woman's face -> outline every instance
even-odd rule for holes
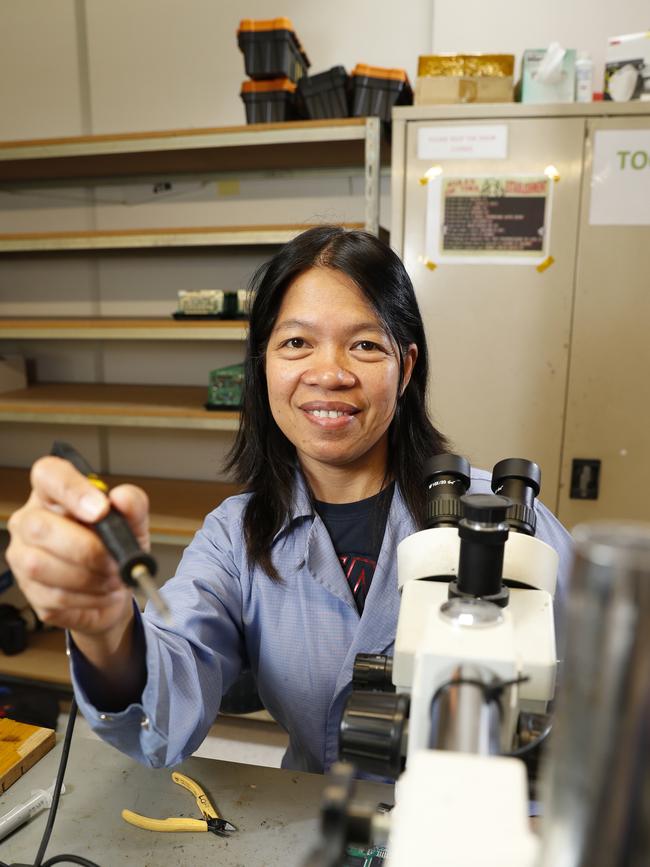
[[[327,268],[312,268],[296,278],[286,292],[266,351],[266,374],[271,412],[280,429],[295,446],[303,468],[317,474],[325,466],[375,466],[380,462],[382,474],[386,463],[387,431],[394,414],[398,392],[408,384],[417,354],[414,343],[404,358],[404,379],[400,386],[397,347],[381,325],[376,314],[359,288],[343,273]]]

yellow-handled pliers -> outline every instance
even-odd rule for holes
[[[172,772],[172,780],[192,793],[204,818],[198,819],[179,817],[173,817],[162,819],[157,819],[146,817],[126,809],[122,810],[122,818],[131,824],[146,830],[168,832],[177,831],[210,831],[220,836],[226,837],[237,829],[234,825],[220,816],[200,786],[193,780],[178,772]]]

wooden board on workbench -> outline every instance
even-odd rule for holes
[[[0,722],[0,792],[4,792],[55,745],[55,731],[50,729],[26,724],[3,718]]]

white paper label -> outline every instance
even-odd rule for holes
[[[419,160],[467,159],[503,159],[507,158],[508,127],[504,124],[493,125],[475,124],[470,126],[442,126],[426,127],[418,129],[417,154]]]
[[[591,180],[590,225],[650,225],[650,130],[597,130],[594,135],[594,142]]]

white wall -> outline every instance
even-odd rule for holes
[[[0,0],[0,81],[11,85],[0,89],[0,140],[7,139],[238,124],[246,121],[239,91],[245,77],[243,57],[237,46],[236,31],[241,17],[268,18],[283,15],[291,19],[316,73],[339,63],[350,69],[357,63],[405,68],[412,77],[415,73],[418,55],[430,51],[432,0],[409,0],[407,15],[391,0],[328,0],[327,4],[311,0],[221,0]],[[85,92],[90,104],[82,111]]]
[[[610,36],[650,30],[650,3],[645,0],[528,0],[434,0],[433,29],[433,52],[492,52],[515,53],[518,65],[525,48],[544,48],[552,41],[559,41],[564,47],[589,51],[594,61],[594,90],[602,90],[604,60],[607,40]]]

